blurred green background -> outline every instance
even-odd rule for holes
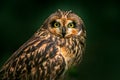
[[[40,26],[49,15],[54,12],[58,9],[67,10],[71,10],[80,16],[84,21],[87,31],[87,44],[86,53],[84,54],[84,58],[78,69],[75,69],[71,70],[70,75],[71,80],[120,80],[120,29],[120,3],[115,0],[99,0],[101,1],[95,0],[87,0],[89,1],[82,0],[84,1],[76,0],[58,0],[60,1],[54,0],[45,0],[42,2],[38,0],[1,0],[0,3],[0,68],[6,60],[25,42],[27,41]]]

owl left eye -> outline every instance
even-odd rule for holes
[[[75,23],[71,22],[72,23],[69,23],[67,27],[70,28],[74,28],[75,27]]]
[[[51,27],[56,28],[60,27],[60,23],[56,21],[52,21],[54,22],[51,22]]]
[[[59,22],[55,22],[53,26],[56,27],[54,28],[60,27],[60,23]]]

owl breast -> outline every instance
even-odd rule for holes
[[[44,47],[46,48],[45,51],[47,51],[46,56],[48,55],[49,57],[50,59],[51,57],[50,61],[50,65],[48,64],[47,66],[53,65],[54,63],[54,66],[52,67],[51,66],[51,70],[53,67],[53,72],[54,71],[56,71],[55,73],[58,73],[57,70],[55,70],[54,70],[55,67],[57,68],[55,69],[61,70],[60,73],[60,75],[62,75],[72,66],[74,66],[80,62],[81,60],[82,55],[83,51],[84,43],[83,45],[84,41],[83,39],[82,41],[82,37],[78,36],[80,37],[73,36],[75,37],[63,38],[59,37],[52,34],[48,32],[47,36],[46,36],[41,39],[46,40],[48,41],[44,43],[48,45],[46,46],[50,46],[48,48]],[[46,62],[47,64],[49,60],[47,61]],[[56,66],[58,65],[60,67],[57,67]],[[42,44],[44,44],[43,42]]]
[[[52,41],[56,43],[55,44],[58,50],[59,53],[60,51],[60,54],[64,57],[66,65],[65,69],[68,69],[72,66],[74,66],[80,62],[81,60],[82,55],[83,51],[83,47],[84,45],[82,41],[81,42],[81,37],[77,38],[79,37],[62,38],[56,37],[54,36],[52,40],[54,40]]]

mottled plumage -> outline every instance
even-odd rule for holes
[[[59,10],[57,11],[48,17],[38,31],[25,43],[9,58],[3,66],[0,71],[0,78],[3,80],[56,80],[60,79],[59,80],[63,79],[64,74],[70,67],[74,66],[80,62],[82,57],[83,51],[84,53],[85,43],[86,33],[83,22],[80,17],[79,17],[74,13],[70,11],[63,11]]]

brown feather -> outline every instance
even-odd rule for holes
[[[3,66],[0,71],[0,79],[5,80],[46,80],[59,80],[63,79],[63,77],[66,71],[73,66],[74,66],[80,62],[82,57],[83,51],[84,53],[86,34],[85,29],[83,30],[84,27],[81,28],[81,25],[83,25],[81,18],[80,18],[75,14],[70,11],[62,11],[60,10],[50,16],[45,22],[39,30],[25,43],[7,60]],[[74,16],[74,21],[78,22],[78,25],[76,22],[76,28],[70,30],[70,32],[68,32],[66,31],[66,36],[64,37],[62,37],[62,33],[61,28],[63,28],[64,26],[65,30],[67,30],[68,29],[66,25],[70,22],[69,21],[71,22],[70,17],[72,20]],[[60,28],[52,28],[50,24],[52,20],[56,20],[59,18],[58,22],[59,21],[63,21],[59,23],[62,25]],[[81,34],[78,34],[80,30],[81,32],[82,30]],[[67,35],[68,33],[68,37]]]

